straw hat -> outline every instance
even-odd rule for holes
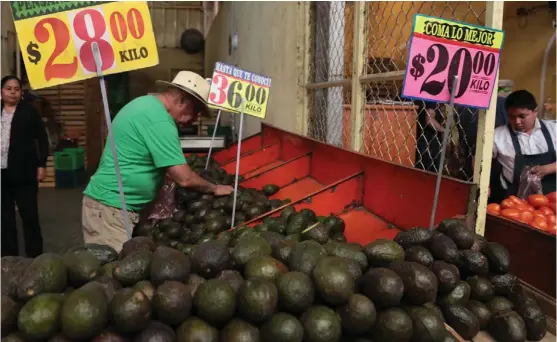
[[[202,109],[200,114],[207,117],[210,117],[210,111],[207,102],[210,90],[210,86],[206,79],[194,72],[188,71],[180,71],[171,82],[160,80],[155,81],[156,84],[162,86],[169,86],[177,88],[191,95],[198,103]]]

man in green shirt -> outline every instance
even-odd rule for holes
[[[167,86],[163,92],[136,98],[121,109],[112,122],[112,127],[129,218],[129,222],[133,225],[139,221],[139,211],[156,197],[167,173],[180,187],[189,187],[203,192],[212,193],[218,196],[230,194],[233,190],[231,186],[213,184],[198,176],[187,164],[181,148],[177,126],[194,121],[200,113],[208,114],[209,110],[206,103],[210,88],[208,82],[198,74],[187,71],[180,71],[172,83],[161,81],[157,82]],[[86,243],[106,244],[119,251],[128,237],[121,209],[122,208],[112,151],[108,140],[100,161],[99,168],[93,176],[84,192],[82,215],[83,235]]]

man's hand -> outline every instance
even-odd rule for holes
[[[223,196],[231,194],[234,190],[235,189],[231,186],[227,185],[216,185],[214,191],[214,195],[217,196]]]
[[[554,172],[554,170],[552,170],[553,164],[550,164],[546,165],[538,165],[531,168],[530,173],[535,175],[541,179],[543,179],[545,176]]]
[[[38,182],[42,182],[45,179],[46,175],[46,169],[42,167],[39,167],[37,170],[37,178]]]

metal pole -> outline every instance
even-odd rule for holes
[[[231,224],[232,229],[235,225],[235,214],[237,199],[238,184],[240,163],[241,147],[243,128],[244,110],[245,106],[245,102],[246,101],[242,100],[241,108],[240,123],[238,140],[237,153],[235,181],[234,192],[233,204],[233,208]]]
[[[218,111],[214,129],[212,136],[211,142],[211,146],[210,146],[206,162],[205,169],[206,171],[208,168],[209,162],[211,157],[213,146],[214,141],[219,123],[221,114],[221,110],[219,109]]]
[[[96,42],[92,42],[92,48],[98,75],[100,82],[100,87],[106,122],[112,153],[120,196],[122,206],[121,210],[125,226],[129,239],[131,239],[132,233],[128,215],[123,186],[117,155],[116,147],[112,127],[111,119],[107,97],[104,78],[102,72],[102,63],[98,46]]]
[[[454,76],[454,79],[450,88],[451,90],[448,115],[445,126],[445,130],[443,138],[441,153],[434,196],[432,209],[429,228],[431,230],[433,229],[435,217],[438,201],[441,180],[444,167],[445,157],[448,141],[451,130],[454,108],[454,103],[456,91],[456,88],[458,80],[458,76]]]

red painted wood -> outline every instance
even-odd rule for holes
[[[274,161],[279,160],[280,148],[280,144],[275,144],[263,148],[259,150],[245,154],[241,158],[239,173],[242,175]],[[236,174],[236,159],[223,165],[222,167],[227,173],[232,174]]]
[[[225,149],[214,153],[213,157],[215,161],[221,165],[226,164],[230,162],[235,160],[237,155],[237,150],[238,144],[236,143]],[[254,151],[261,149],[263,147],[261,134],[260,136],[259,134],[242,140],[241,151],[241,155],[247,154]]]
[[[277,167],[268,170],[246,179],[240,184],[246,188],[255,188],[260,190],[264,185],[273,184],[283,187],[301,179],[308,177],[310,169],[310,155],[306,155],[284,163]]]

